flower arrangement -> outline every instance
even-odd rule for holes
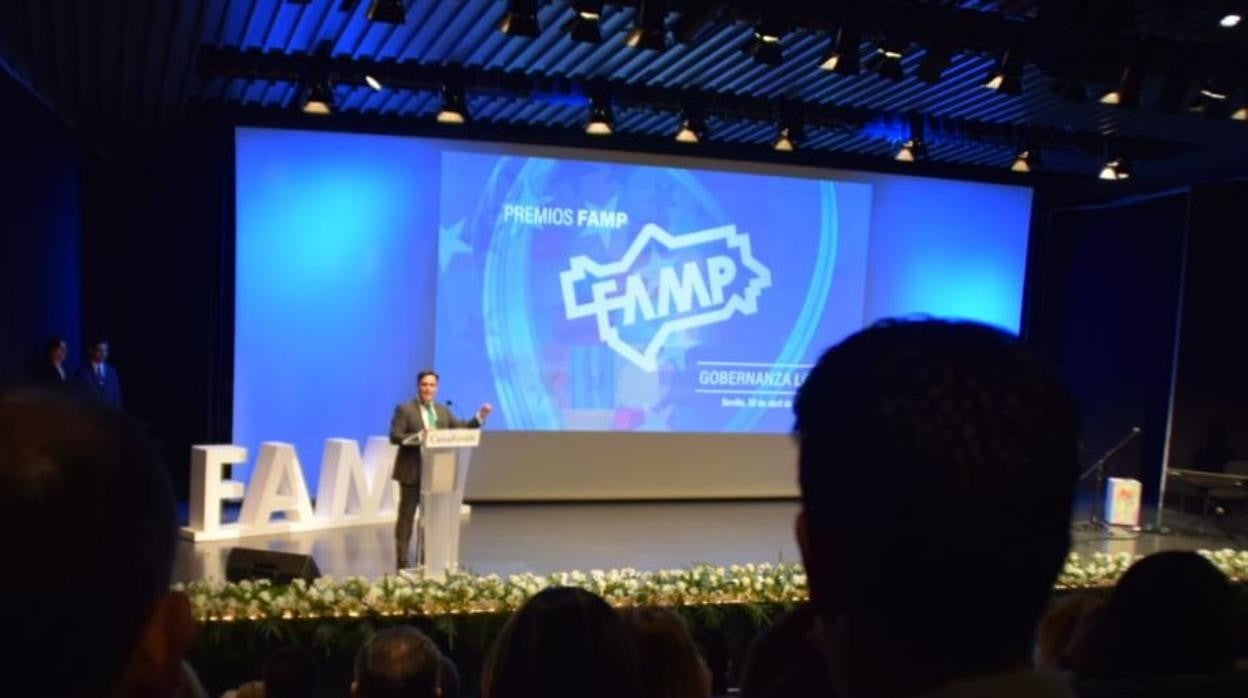
[[[440,579],[417,575],[387,576],[374,581],[354,576],[340,581],[325,576],[309,584],[300,580],[278,587],[265,580],[230,583],[207,581],[175,586],[189,595],[196,617],[204,623],[218,623],[239,620],[319,619],[381,617],[429,617],[509,613],[547,586],[576,586],[596,593],[615,606],[657,605],[675,607],[723,605],[789,605],[806,599],[806,575],[800,564],[749,564],[724,567],[700,564],[683,569],[646,572],[630,569],[560,572],[547,575],[524,574],[508,576],[455,573]],[[1099,553],[1086,557],[1072,553],[1054,586],[1061,590],[1111,587],[1138,557],[1128,553],[1110,554]],[[1248,551],[1223,550],[1200,552],[1236,582],[1248,581]]]

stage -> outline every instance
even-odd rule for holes
[[[547,573],[557,571],[630,568],[646,571],[683,567],[702,562],[720,565],[799,561],[792,525],[799,503],[789,500],[690,502],[526,504],[476,504],[462,522],[460,559],[464,568],[478,574]],[[372,579],[393,572],[393,525],[381,524],[312,532],[247,538],[239,541],[194,544],[180,539],[178,543],[174,572],[174,582],[224,578],[227,552],[235,546],[312,554],[322,574],[335,577],[360,576]],[[1103,530],[1078,523],[1086,518],[1087,504],[1077,512],[1073,533],[1075,551],[1081,554],[1100,552],[1147,554],[1160,551],[1248,547],[1244,529],[1222,527],[1207,519],[1167,510],[1164,519],[1166,533]],[[1155,521],[1153,512],[1145,512],[1144,523]]]

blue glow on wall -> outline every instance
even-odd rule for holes
[[[455,324],[508,307],[494,302],[469,276],[515,278],[484,273],[489,261],[455,246],[488,242],[491,228],[452,230],[454,223],[504,203],[462,183],[446,201],[442,177],[447,152],[468,150],[493,156],[478,168],[488,174],[502,155],[529,162],[536,149],[443,142],[419,138],[247,128],[236,132],[237,192],[234,442],[247,447],[253,460],[263,440],[294,443],[313,491],[325,438],[361,438],[385,433],[395,404],[412,396],[415,372],[434,363],[435,347],[444,370],[442,396],[455,399],[457,411],[467,412],[499,385],[491,375],[480,330]],[[974,319],[1019,331],[1031,197],[1027,188],[855,172],[825,172],[822,179],[767,177],[708,161],[689,160],[684,168],[664,168],[653,176],[637,165],[595,164],[588,150],[577,157],[592,164],[555,166],[551,173],[570,172],[583,185],[571,207],[592,203],[605,208],[611,193],[585,187],[654,186],[672,192],[664,222],[676,233],[745,218],[733,211],[751,196],[767,198],[758,207],[776,206],[775,196],[805,196],[795,214],[811,224],[789,241],[750,222],[759,250],[782,269],[811,262],[816,256],[813,247],[803,261],[797,240],[829,247],[828,303],[816,305],[822,319],[802,317],[803,341],[761,351],[771,361],[808,359],[841,334],[846,317],[864,325],[884,317],[918,314]],[[788,419],[745,406],[723,420],[657,408],[634,415],[592,415],[594,409],[610,410],[622,396],[655,407],[635,364],[595,351],[587,334],[565,352],[571,386],[560,386],[561,397],[578,408],[574,423],[562,422],[557,401],[542,405],[543,422],[573,429],[777,431]],[[666,366],[695,361],[717,337],[738,346],[747,328],[691,334],[659,354]],[[627,241],[596,232],[577,241],[578,250],[618,254]],[[564,261],[536,255],[528,265],[517,259],[507,269],[546,268],[555,273]],[[556,304],[558,294],[534,286],[531,302]],[[633,211],[644,211],[648,200],[621,189],[621,200],[635,199]],[[655,399],[694,401],[681,387]],[[813,306],[795,289],[793,312]],[[540,336],[557,337],[562,330],[539,326]],[[556,181],[543,183],[553,196],[562,190]],[[659,265],[665,253],[646,257],[647,264]],[[818,230],[837,230],[830,239]]]

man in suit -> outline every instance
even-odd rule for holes
[[[420,445],[429,429],[480,428],[492,410],[488,403],[482,405],[471,420],[459,420],[445,404],[436,402],[439,380],[438,374],[431,370],[420,371],[417,377],[418,397],[396,406],[391,423],[389,436],[392,443],[399,446],[392,477],[400,483],[399,511],[395,529],[396,551],[396,568],[406,568],[416,508],[420,501],[421,481],[421,456]],[[421,560],[421,542],[418,536],[416,562]]]
[[[89,362],[78,370],[78,381],[80,386],[91,399],[114,409],[121,409],[122,403],[120,383],[116,370],[107,363],[109,346],[107,341],[102,339],[93,342],[89,347],[88,356]]]
[[[36,385],[55,391],[65,391],[70,385],[71,376],[65,363],[68,355],[68,344],[64,338],[58,336],[52,338],[47,344],[43,361],[40,366],[35,377]]]

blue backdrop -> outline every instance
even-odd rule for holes
[[[462,413],[489,399],[499,408],[490,428],[685,431],[788,431],[792,422],[787,403],[808,366],[828,344],[879,318],[919,313],[975,319],[1018,331],[1032,194],[1027,188],[853,172],[793,170],[793,176],[752,174],[719,162],[688,160],[680,168],[602,161],[590,150],[556,159],[531,148],[455,143],[404,137],[239,128],[237,135],[237,226],[234,441],[254,449],[265,439],[294,442],[313,482],[324,438],[384,434],[394,404],[412,395],[416,370],[435,365],[442,375],[442,392]]]

